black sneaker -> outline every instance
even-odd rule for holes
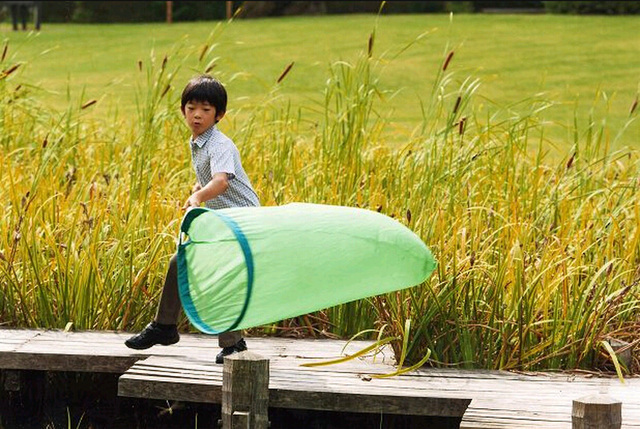
[[[234,353],[243,351],[247,350],[247,346],[245,341],[242,337],[235,345],[223,348],[221,352],[216,356],[216,363],[221,365],[224,361],[224,357],[230,355]]]
[[[180,340],[176,325],[165,325],[161,326],[157,322],[153,321],[145,327],[143,331],[125,341],[125,345],[130,348],[140,350],[149,348],[157,344],[166,345],[176,344]]]

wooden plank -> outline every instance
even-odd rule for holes
[[[269,402],[272,407],[371,413],[389,413],[457,417],[461,417],[471,400],[460,395],[446,396],[440,395],[432,390],[415,390],[396,382],[380,379],[365,381],[354,373],[331,373],[327,371],[314,371],[309,368],[300,369],[293,367],[285,368],[279,366],[270,369]],[[194,385],[201,389],[203,385],[208,387],[207,401],[219,402],[221,386],[221,373],[220,366],[198,366],[197,370],[190,366],[185,371],[178,368],[188,363],[173,359],[152,357],[136,364],[119,379],[119,395],[125,396],[144,397],[151,394],[157,399],[192,400]],[[159,386],[171,382],[173,386],[164,392]],[[158,361],[171,366],[161,367]]]
[[[270,368],[297,368],[301,371],[309,371],[315,373],[350,373],[373,374],[383,374],[395,371],[395,367],[384,364],[374,364],[368,361],[358,359],[336,365],[331,365],[311,368],[300,366],[305,361],[288,358],[274,358],[272,357],[270,361]],[[211,361],[193,358],[184,358],[176,359],[176,356],[153,356],[153,359],[148,359],[144,361],[144,365],[170,368],[171,367],[184,368],[186,360],[190,369],[206,369],[218,366]]]
[[[0,329],[0,353],[7,353],[14,352],[18,348],[41,333],[39,331],[27,330],[4,329]]]
[[[140,358],[128,352],[123,352],[111,346],[117,343],[121,344],[125,336],[112,333],[89,332],[78,335],[70,332],[54,331],[10,330],[0,329],[0,343],[6,347],[0,347],[0,368],[7,369],[36,370],[110,372],[122,373]],[[24,339],[21,343],[15,345],[12,350],[7,350],[6,345],[18,338]]]
[[[430,397],[403,396],[399,391],[395,397],[388,391],[383,394],[366,394],[332,390],[321,391],[310,385],[308,390],[302,389],[287,389],[270,386],[270,402],[274,407],[301,409],[340,411],[367,413],[380,413],[451,417],[461,417],[472,400],[467,398],[459,398],[441,397],[434,391]]]
[[[64,332],[59,330],[25,330],[0,328],[0,368],[72,371],[89,371],[122,373],[136,361],[157,354],[172,356],[209,356],[212,362],[219,350],[216,336],[197,334],[183,334],[179,343],[173,346],[157,346],[147,350],[139,351],[128,349],[123,342],[132,335],[131,333],[103,331]],[[307,353],[306,359],[328,359],[338,357],[345,346],[346,353],[353,353],[373,343],[369,341],[358,341],[350,342],[319,339],[299,340],[287,338],[248,338],[250,349],[267,357],[278,359],[294,359]]]
[[[326,371],[317,371],[307,368],[294,367],[273,367],[271,379],[284,388],[292,389],[309,384],[332,386],[333,389],[344,387],[354,390],[360,390],[365,393],[373,390],[383,392],[387,389],[394,390],[403,389],[406,396],[423,396],[434,390],[428,387],[426,388],[417,383],[409,376],[400,376],[388,379],[374,379],[368,378],[358,373],[343,373],[339,372],[333,373]],[[220,379],[220,366],[198,366],[175,359],[160,359],[156,357],[151,357],[135,364],[125,375],[133,374],[153,376],[158,375],[169,377],[196,377]],[[158,366],[158,361],[164,364]]]
[[[141,377],[134,374],[133,375],[121,376],[118,385],[118,396],[158,399],[173,399],[198,403],[221,403],[222,399],[222,392],[221,388],[222,380],[214,383],[188,383],[189,388],[185,389],[183,383],[177,383],[173,377],[169,377],[165,379],[159,378],[151,380],[146,376]]]
[[[67,371],[90,372],[98,372],[123,373],[139,359],[136,357],[108,356],[73,355],[37,353],[37,355],[25,353],[18,353],[11,356],[0,356],[0,368],[7,369],[39,370],[48,371]]]

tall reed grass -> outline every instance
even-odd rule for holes
[[[274,87],[244,113],[230,111],[223,128],[239,144],[244,164],[265,206],[297,201],[354,206],[380,211],[407,225],[429,245],[439,262],[437,271],[425,284],[388,295],[369,298],[256,330],[272,334],[285,330],[303,335],[350,335],[374,326],[402,337],[406,319],[412,319],[406,362],[416,362],[431,349],[431,364],[527,370],[559,368],[606,368],[611,361],[600,341],[612,337],[636,344],[640,341],[639,269],[640,255],[638,153],[633,150],[610,151],[617,130],[608,129],[605,117],[590,117],[586,129],[567,123],[567,142],[549,142],[545,137],[545,109],[553,103],[538,93],[518,105],[481,114],[474,102],[479,80],[457,75],[454,52],[446,48],[441,64],[433,64],[433,86],[422,89],[423,119],[400,149],[385,145],[385,132],[393,120],[385,104],[393,92],[380,86],[379,77],[389,56],[376,56],[374,33],[367,46],[356,59],[335,61],[329,65],[327,83],[317,103],[295,106],[278,92],[287,76],[273,76]],[[194,182],[178,98],[182,83],[172,81],[179,67],[191,67],[195,73],[210,70],[215,63],[215,31],[198,52],[183,53],[185,49],[139,61],[138,116],[131,119],[114,114],[100,122],[85,115],[93,101],[73,99],[62,113],[38,104],[38,91],[22,86],[11,55],[3,55],[0,79],[0,200],[3,205],[0,226],[0,320],[4,326],[63,327],[70,321],[79,329],[139,329],[153,317],[168,258],[174,250],[182,204]],[[633,131],[638,112],[631,108],[628,125]],[[401,342],[393,346],[400,356]],[[638,359],[629,370],[638,371]]]

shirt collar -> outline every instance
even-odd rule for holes
[[[217,126],[214,125],[208,129],[194,139],[192,136],[191,141],[191,146],[196,145],[200,148],[202,148],[212,135]]]

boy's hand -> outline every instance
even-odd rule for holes
[[[188,199],[183,206],[182,209],[185,210],[189,208],[200,207],[201,202],[199,198],[197,197],[195,193],[194,192]]]

